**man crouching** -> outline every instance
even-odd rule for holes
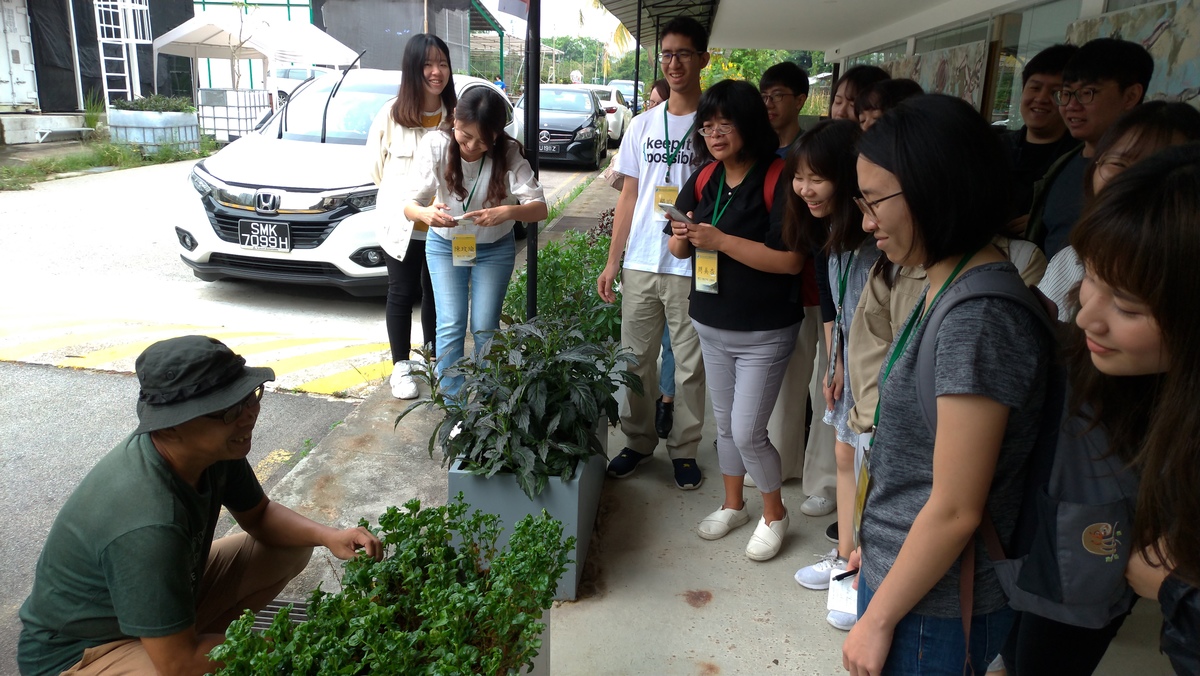
[[[275,378],[271,368],[247,368],[245,360],[215,338],[187,336],[154,343],[138,357],[135,368],[141,387],[137,407],[139,427],[95,465],[56,517],[37,564],[32,592],[19,611],[23,625],[18,648],[19,671],[26,676],[50,674],[205,674],[219,667],[206,654],[224,639],[226,627],[248,608],[258,612],[306,567],[314,546],[324,546],[341,559],[353,558],[359,548],[379,560],[383,547],[375,536],[363,528],[339,530],[318,524],[267,498],[247,460],[265,383]],[[215,526],[223,504],[245,532],[213,541]]]

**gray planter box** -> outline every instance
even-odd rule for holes
[[[138,111],[121,110],[113,108],[108,112],[108,123],[112,142],[119,144],[139,146],[144,155],[152,155],[164,146],[184,151],[200,151],[200,132],[197,113]]]
[[[606,472],[607,460],[607,422],[603,420],[598,433],[605,454],[593,456],[580,465],[571,481],[565,482],[558,478],[551,478],[545,491],[532,501],[523,493],[512,475],[499,473],[490,478],[470,474],[452,463],[448,473],[448,494],[451,499],[461,491],[468,505],[483,512],[499,515],[504,529],[497,542],[498,548],[507,543],[512,525],[528,514],[540,514],[543,508],[554,518],[562,522],[564,537],[576,536],[576,546],[566,570],[558,585],[556,600],[574,600],[577,596],[577,589],[587,555]]]

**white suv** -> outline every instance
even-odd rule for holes
[[[377,187],[370,178],[371,161],[363,147],[376,113],[394,100],[400,82],[400,72],[355,68],[329,98],[342,74],[323,75],[297,89],[286,106],[264,120],[257,129],[197,164],[190,177],[211,228],[175,228],[182,259],[202,281],[233,278],[339,287],[354,295],[385,295],[388,277],[373,221]],[[458,95],[473,87],[482,86],[501,92],[492,82],[458,74],[454,78]],[[506,131],[522,140],[521,126],[513,121]]]

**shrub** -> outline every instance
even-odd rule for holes
[[[152,95],[132,100],[118,99],[113,103],[111,107],[122,110],[161,112],[177,112],[194,113],[196,109],[189,98],[183,97],[170,97],[157,94]]]
[[[215,676],[255,676],[277,674],[310,676],[376,674],[506,674],[531,665],[541,647],[542,613],[551,606],[559,578],[563,574],[576,538],[563,538],[561,523],[543,513],[538,517],[528,516],[517,523],[505,549],[495,547],[501,529],[498,516],[475,512],[468,518],[461,492],[451,505],[422,509],[418,500],[409,500],[402,510],[392,507],[380,517],[377,531],[387,553],[381,562],[362,555],[346,563],[342,592],[328,593],[318,588],[310,598],[307,621],[295,626],[287,619],[290,606],[280,611],[262,635],[253,632],[254,615],[248,611],[228,628],[225,641],[210,652],[210,658],[226,663]]]

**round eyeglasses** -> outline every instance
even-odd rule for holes
[[[854,197],[853,200],[865,216],[874,221],[878,221],[878,218],[875,207],[882,202],[903,194],[903,191],[900,191],[872,201],[869,201],[861,197]]]

